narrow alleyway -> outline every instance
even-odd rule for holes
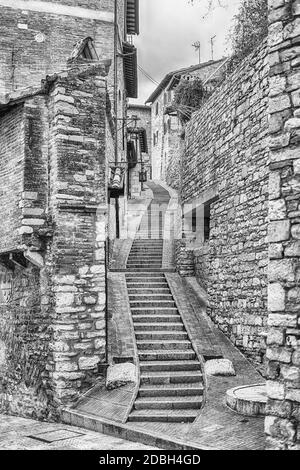
[[[226,391],[238,386],[263,383],[261,376],[242,354],[236,349],[219,329],[212,323],[195,292],[175,270],[171,263],[164,264],[163,259],[167,244],[169,250],[173,243],[166,235],[165,224],[166,212],[170,209],[171,201],[169,193],[157,182],[148,182],[154,197],[140,220],[139,228],[134,238],[116,247],[114,264],[109,276],[110,294],[109,303],[111,352],[110,357],[134,362],[138,370],[138,381],[114,390],[107,390],[104,383],[100,383],[83,396],[75,408],[64,410],[64,419],[66,423],[122,437],[165,449],[262,449],[264,444],[263,417],[246,417],[234,412],[225,405]],[[202,367],[206,357],[222,357],[232,361],[237,375],[230,377],[207,377]]]
[[[161,187],[150,183],[154,198],[147,212],[143,218],[128,258],[126,280],[138,351],[140,372],[140,386],[133,410],[129,416],[129,421],[193,422],[197,416],[202,403],[203,385],[201,367],[184,326],[164,273],[162,271],[163,236],[165,209],[164,203],[168,201],[165,192]]]

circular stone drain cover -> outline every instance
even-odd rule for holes
[[[266,384],[256,384],[250,385],[237,387],[226,392],[226,404],[233,410],[241,414],[248,416],[256,416],[265,415],[266,404],[267,402],[267,397]]]

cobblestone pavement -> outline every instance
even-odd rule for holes
[[[132,442],[79,428],[57,423],[47,423],[16,417],[4,415],[0,415],[0,450],[156,450],[156,448]]]

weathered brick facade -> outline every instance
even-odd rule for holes
[[[0,261],[12,278],[11,296],[0,304],[0,333],[2,356],[0,367],[0,409],[19,414],[55,418],[60,406],[74,400],[99,378],[99,364],[106,362],[106,343],[105,244],[107,233],[107,175],[106,144],[107,68],[105,64],[87,65],[73,65],[71,70],[48,78],[35,94],[28,97],[21,93],[1,108],[0,129],[6,140],[0,173],[1,185],[0,205],[6,224],[2,224],[0,231],[1,246]]]
[[[8,93],[15,89],[39,84],[45,76],[64,69],[66,65],[66,60],[71,54],[77,41],[89,36],[94,39],[98,54],[101,59],[112,59],[113,43],[113,20],[114,4],[113,0],[86,1],[76,0],[27,2],[19,0],[11,0],[7,1],[1,0],[0,5],[1,16],[0,37],[0,67],[1,71],[0,86],[0,93]],[[124,25],[124,14],[122,20],[119,25]]]
[[[265,335],[267,326],[267,254],[268,170],[267,166],[268,156],[267,142],[268,126],[267,114],[268,100],[268,72],[267,49],[265,43],[261,48],[247,58],[235,72],[215,91],[198,112],[194,113],[191,121],[186,128],[186,146],[182,163],[182,189],[181,194],[187,217],[191,217],[192,204],[197,215],[197,224],[188,236],[195,237],[195,272],[200,282],[208,291],[209,303],[208,312],[219,326],[241,350],[259,364],[263,362],[265,351]],[[210,217],[210,234],[206,233],[203,224],[204,217]],[[210,203],[210,215],[204,214]]]
[[[270,449],[300,449],[300,331],[300,291],[299,287],[300,271],[300,159],[299,139],[300,119],[300,71],[299,66],[300,30],[300,14],[299,1],[269,0],[269,56],[270,68],[269,121],[270,142],[269,205],[269,298],[268,306],[269,314],[269,332],[267,341],[268,375],[267,389],[269,397],[266,422],[267,444]]]

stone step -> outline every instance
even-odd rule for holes
[[[159,410],[134,410],[129,416],[128,421],[133,422],[169,422],[171,423],[178,422],[182,423],[193,422],[196,418],[200,410],[165,410],[167,411]]]
[[[175,331],[177,332],[171,331],[136,331],[136,337],[138,341],[148,341],[155,340],[153,341],[168,340],[179,340],[181,341],[189,338],[187,334],[186,331]]]
[[[138,253],[130,254],[128,258],[128,260],[138,260],[143,259],[148,260],[157,259],[161,259],[162,257],[162,253],[157,253],[153,254],[153,253],[140,252]]]
[[[173,361],[171,360],[178,361],[182,360],[184,361],[195,360],[196,356],[195,352],[191,349],[191,350],[180,351],[172,350],[162,350],[154,351],[150,350],[140,351],[139,354],[140,361]]]
[[[184,331],[184,326],[181,322],[174,323],[168,322],[170,323],[163,323],[159,322],[155,323],[146,322],[148,323],[142,322],[134,322],[134,326],[136,331],[167,331]]]
[[[200,382],[198,383],[179,384],[155,385],[148,385],[146,384],[141,386],[138,393],[139,397],[174,397],[185,396],[183,397],[190,396],[201,396],[204,392],[204,385]]]
[[[128,278],[133,279],[137,279],[139,283],[140,282],[139,278],[145,278],[151,280],[154,278],[166,280],[165,275],[162,273],[155,273],[157,272],[151,273],[147,273],[139,272],[137,273],[131,273],[127,275],[126,274],[126,279]]]
[[[140,340],[138,341],[137,342],[137,346],[139,351],[150,350],[172,350],[170,349],[179,350],[183,350],[192,349],[191,342],[188,340],[181,341],[179,340],[167,340],[161,341],[149,340],[151,341],[145,340]]]
[[[132,289],[141,290],[143,289],[150,290],[164,289],[168,289],[169,291],[169,287],[166,281],[164,282],[159,282],[155,283],[150,281],[148,282],[140,283],[132,281],[127,281],[127,285],[128,289]]]
[[[176,314],[179,315],[177,308],[156,308],[142,307],[138,307],[136,308],[131,308],[131,311],[132,315],[153,315],[151,314],[158,315],[172,315]]]
[[[193,360],[187,361],[184,360],[180,361],[171,360],[167,361],[144,361],[140,362],[140,368],[141,372],[145,372],[152,371],[150,372],[169,371],[201,371],[200,365],[197,360]]]
[[[202,380],[202,374],[200,371],[196,371],[166,371],[158,372],[160,371],[151,372],[147,371],[142,373],[140,377],[140,382],[142,385],[147,384],[168,384],[173,383],[171,384],[182,383],[200,383]]]
[[[144,273],[142,272],[139,272],[135,273],[126,273],[126,279],[130,282],[142,283],[147,282],[155,282],[153,283],[162,282],[167,282],[165,276],[165,274],[160,272],[148,272]]]
[[[164,240],[160,239],[155,239],[151,238],[153,239],[139,240],[135,240],[132,245],[132,249],[134,247],[145,247],[150,246],[158,247],[163,246],[163,244]]]
[[[143,397],[139,398],[135,401],[134,408],[136,410],[145,410],[149,409],[156,410],[176,410],[191,409],[198,410],[201,408],[203,396],[199,395],[200,396],[194,395],[196,396],[174,397],[149,397],[145,398]]]
[[[158,268],[148,267],[137,268],[129,267],[125,270],[128,272],[143,273],[153,273],[153,274],[157,272],[175,272],[175,269],[162,269],[162,267]]]
[[[171,292],[170,291],[168,287],[158,287],[154,288],[136,287],[136,286],[133,288],[128,286],[128,294],[131,295],[137,294],[142,295],[149,295],[153,294],[160,295],[158,294],[164,295],[162,294],[166,295]]]
[[[150,269],[151,271],[162,268],[162,263],[143,263],[137,264],[135,263],[133,264],[129,262],[126,266],[126,270],[127,269],[133,270],[131,269],[138,270],[142,269],[145,270]]]
[[[139,246],[132,246],[130,253],[131,254],[137,254],[147,252],[145,253],[154,254],[158,254],[163,253],[163,245],[159,246],[152,245],[146,246],[143,245]]]
[[[141,285],[150,284],[154,284],[154,287],[158,287],[157,284],[163,284],[163,288],[164,287],[168,286],[168,284],[164,275],[164,274],[157,273],[157,276],[150,276],[148,277],[146,272],[143,276],[138,277],[133,274],[128,274],[127,272],[126,277],[126,281],[131,285],[133,284],[138,286]],[[140,273],[135,273],[138,274]]]
[[[131,302],[133,300],[142,301],[173,301],[173,297],[170,293],[162,294],[156,293],[158,294],[151,293],[145,294],[129,294],[129,298]]]
[[[139,230],[136,234],[136,240],[140,239],[140,237],[147,239],[154,240],[161,240],[162,234],[165,232],[162,230],[152,228],[154,229],[152,230],[146,230],[148,229]]]
[[[149,323],[153,325],[153,327],[158,325],[161,323],[168,324],[166,323],[171,323],[174,325],[178,325],[178,324],[182,325],[182,321],[180,316],[179,313],[176,315],[162,315],[164,316],[156,315],[132,315],[133,321],[134,323],[138,328],[139,324],[145,325],[149,324]]]
[[[175,302],[173,301],[165,301],[161,300],[155,301],[149,300],[151,301],[132,301],[131,300],[130,305],[132,309],[145,307],[143,308],[164,308],[162,307],[171,308],[175,308],[176,306]]]
[[[147,258],[147,259],[142,255],[138,258],[133,259],[129,257],[129,258],[127,261],[127,266],[128,264],[140,266],[142,264],[161,264],[162,256],[154,258],[155,257]]]

